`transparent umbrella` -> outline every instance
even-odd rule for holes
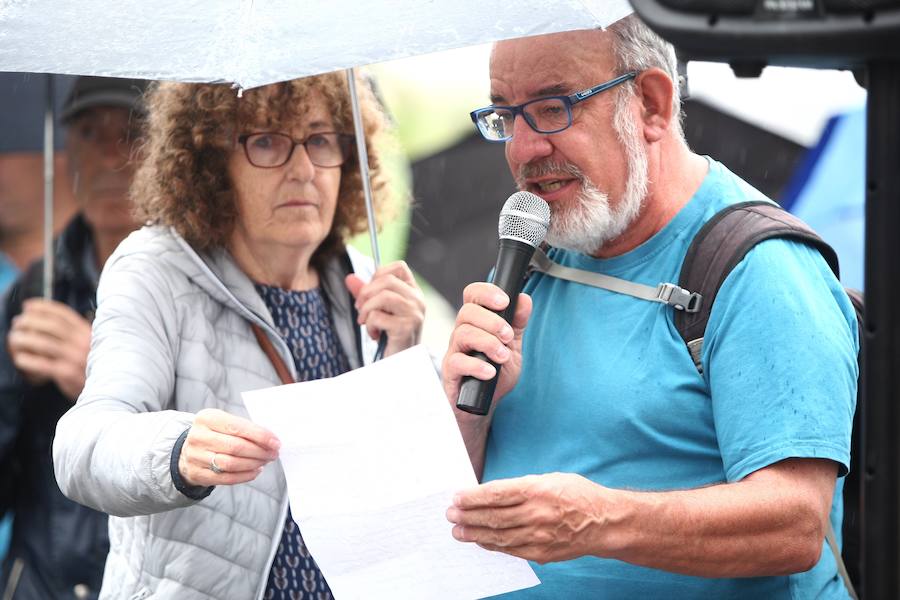
[[[355,91],[354,67],[498,40],[576,29],[604,27],[633,12],[627,0],[520,0],[503,4],[474,0],[431,1],[415,0],[328,0],[217,0],[213,2],[198,0],[120,0],[112,4],[106,0],[0,0],[0,70],[234,84],[239,95],[243,89],[346,68],[364,189],[373,259],[380,262],[368,174],[368,162]]]
[[[439,2],[424,0],[328,0],[218,0],[211,2],[200,0],[120,0],[112,4],[106,0],[0,0],[0,70],[112,76],[199,82],[226,82],[247,89],[288,79],[502,39],[573,29],[605,26],[632,12],[626,0],[521,0],[493,4],[482,0],[456,0]]]

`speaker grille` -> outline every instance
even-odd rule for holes
[[[750,15],[754,13],[758,0],[660,0],[660,4],[667,6],[673,10],[705,14],[732,15]]]
[[[900,9],[900,0],[824,0],[824,5],[827,11],[847,13],[852,12],[866,12],[883,9]]]
[[[826,12],[843,13],[861,13],[885,9],[900,9],[900,0],[659,0],[660,4],[677,11],[709,15],[740,16],[750,16],[757,12],[764,14],[816,12],[816,5],[822,5]]]

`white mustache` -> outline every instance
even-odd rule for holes
[[[524,188],[528,178],[558,175],[571,176],[583,181],[585,179],[583,174],[577,166],[569,162],[547,161],[543,161],[538,163],[530,163],[523,165],[519,168],[515,178],[518,188]]]

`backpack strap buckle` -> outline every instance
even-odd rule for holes
[[[657,299],[662,302],[676,309],[689,313],[695,313],[699,311],[702,303],[702,296],[698,293],[686,290],[677,285],[670,283],[660,283],[657,288]]]

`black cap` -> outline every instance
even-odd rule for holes
[[[142,99],[149,83],[147,80],[101,77],[94,77],[82,76],[77,79],[63,107],[60,119],[64,123],[68,123],[79,113],[87,109],[97,107],[120,107],[129,109],[138,116],[145,116],[145,110]]]

